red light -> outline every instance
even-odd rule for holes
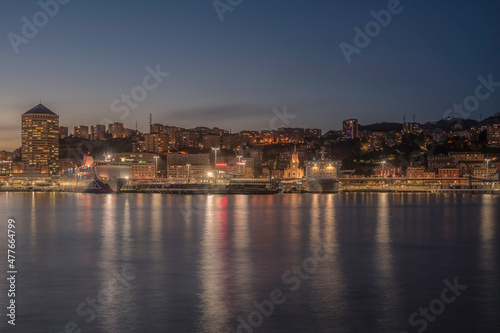
[[[219,167],[227,167],[227,163],[217,163],[216,166]]]

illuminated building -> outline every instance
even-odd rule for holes
[[[99,125],[92,125],[91,128],[91,139],[94,140],[105,140],[106,138],[106,129],[105,125],[97,124]]]
[[[138,152],[145,152],[146,148],[145,143],[145,141],[135,141],[137,142],[132,142],[132,151],[137,153]]]
[[[133,163],[131,167],[131,178],[134,179],[154,179],[156,178],[155,171],[155,163],[151,163],[144,162],[140,163]]]
[[[64,139],[64,138],[68,137],[68,127],[61,126],[60,125],[59,130],[60,139]]]
[[[80,126],[74,127],[74,136],[80,138],[88,139],[89,137],[89,130],[88,126],[82,125]]]
[[[419,124],[414,122],[405,122],[403,126],[403,132],[406,133],[411,134],[415,134],[421,132],[419,128]]]
[[[151,124],[150,127],[150,134],[155,134],[164,133],[164,125],[160,124]]]
[[[123,123],[120,123],[116,122],[112,124],[108,124],[108,133],[114,138],[124,138],[124,128]]]
[[[146,134],[144,135],[145,143],[145,149],[147,152],[156,153],[160,154],[168,151],[169,143],[168,135],[164,133],[159,133],[161,134]]]
[[[343,121],[343,132],[346,137],[352,139],[358,138],[358,120],[356,119],[351,119]]]
[[[488,128],[489,145],[500,145],[500,124],[495,124],[489,127]]]
[[[459,178],[460,172],[460,170],[459,169],[451,168],[443,168],[438,170],[438,177],[441,178]]]
[[[22,115],[22,160],[25,164],[25,167],[32,171],[53,176],[58,175],[59,167],[59,116],[40,103],[36,106]]]
[[[304,170],[300,168],[299,169],[300,160],[299,162],[299,157],[295,146],[294,145],[294,150],[292,156],[289,168],[285,169],[284,174],[284,178],[292,178],[296,179],[305,177],[304,176]]]

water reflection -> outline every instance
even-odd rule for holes
[[[389,193],[383,193],[378,196],[378,205],[376,233],[376,247],[375,256],[373,261],[378,275],[376,280],[378,285],[379,294],[381,298],[381,304],[380,313],[378,317],[379,326],[383,327],[385,322],[394,318],[394,305],[398,303],[397,299],[398,293],[394,281],[394,273],[391,243],[390,210],[389,197]],[[419,197],[418,202],[422,199]]]
[[[234,235],[234,276],[233,286],[238,302],[235,304],[238,309],[243,309],[257,297],[253,292],[253,281],[255,280],[254,271],[255,271],[251,253],[252,241],[250,233],[249,208],[249,202],[250,198],[247,196],[239,196],[235,198],[234,222],[235,226]]]
[[[325,250],[328,246],[328,254],[325,261],[318,261],[318,270],[313,275],[311,282],[313,292],[311,302],[315,310],[318,325],[323,332],[336,331],[332,325],[332,321],[336,326],[343,324],[346,306],[345,299],[345,291],[344,276],[342,268],[343,259],[340,252],[336,215],[336,207],[338,195],[314,195],[310,212],[311,216],[310,256],[314,255],[320,245],[322,249],[321,255],[326,254]]]
[[[220,332],[227,327],[227,324],[230,320],[231,305],[228,297],[227,280],[230,273],[227,269],[228,262],[227,233],[227,212],[224,208],[219,206],[227,200],[227,197],[208,196],[205,215],[205,223],[202,242],[200,270],[199,275],[201,282],[201,293],[200,297],[201,305],[201,313],[200,324],[202,332]]]
[[[494,290],[494,286],[498,286],[498,261],[496,249],[498,244],[495,242],[496,236],[496,230],[495,230],[498,219],[495,215],[495,201],[493,195],[483,195],[480,216],[480,235],[481,239],[480,260],[480,267],[484,272],[481,284],[483,287],[484,298],[488,301],[484,306],[483,313],[488,314],[485,322],[498,322],[498,314],[491,310],[495,308],[495,304],[498,304],[498,295],[491,291]]]
[[[499,196],[454,196],[382,194],[358,195],[198,196],[127,195],[37,194],[5,194],[1,212],[19,222],[19,258],[23,265],[20,299],[23,309],[16,332],[59,331],[68,320],[77,320],[84,332],[161,332],[166,331],[235,332],[238,316],[247,317],[254,308],[253,301],[266,299],[274,288],[286,290],[287,301],[254,332],[395,332],[395,322],[403,329],[411,313],[440,293],[442,280],[455,274],[465,281],[474,281],[469,290],[431,328],[440,332],[454,331],[495,332],[498,322],[499,265],[498,260]],[[337,245],[298,290],[293,291],[280,280],[284,271],[312,256],[320,242]],[[99,295],[106,300],[97,318],[88,324],[75,314],[75,307],[81,302],[97,296],[101,289],[113,296]],[[128,264],[135,277],[128,288],[110,285]],[[197,207],[183,215],[178,206]],[[6,297],[0,298],[0,306],[6,308]],[[6,272],[5,260],[0,262],[0,270]],[[0,332],[6,331],[5,322],[0,322]],[[6,289],[5,280],[0,280],[0,289]]]

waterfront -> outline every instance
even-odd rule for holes
[[[500,328],[500,270],[499,265],[500,197],[495,195],[405,194],[281,194],[270,196],[236,195],[186,196],[151,194],[122,194],[100,195],[69,193],[0,193],[2,218],[1,249],[6,253],[6,227],[8,218],[16,220],[18,312],[16,328],[9,327],[4,318],[0,324],[0,332],[64,332],[64,326],[73,321],[84,332],[237,332],[239,317],[247,319],[255,310],[254,300],[262,304],[277,289],[282,290],[285,300],[253,330],[259,332],[416,332],[420,325],[410,326],[408,318],[421,307],[426,307],[442,294],[445,280],[452,281],[456,278],[467,288],[432,321],[427,322],[426,332],[498,332]],[[320,245],[332,245],[307,278],[283,277],[286,272],[312,258]],[[79,305],[98,296],[104,290],[103,303],[96,307],[84,306],[77,312]],[[3,295],[8,287],[6,279],[0,279],[0,287]],[[7,309],[7,297],[0,297],[0,308]],[[1,260],[0,268],[3,275],[7,270],[6,260]]]

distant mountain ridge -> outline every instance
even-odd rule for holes
[[[474,127],[484,126],[485,125],[500,124],[500,112],[494,115],[485,119],[480,122],[470,119],[463,119],[457,118],[448,120],[442,119],[436,122],[429,122],[422,124],[420,124],[422,128],[430,130],[439,129],[446,131],[455,130],[459,129],[468,130]],[[393,131],[398,132],[403,129],[403,123],[387,122],[382,122],[378,123],[366,125],[359,125],[359,131],[382,132],[389,132]]]

